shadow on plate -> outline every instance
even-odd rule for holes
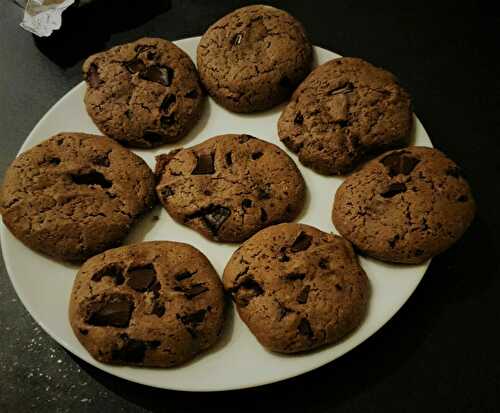
[[[70,7],[63,14],[63,23],[60,29],[53,32],[51,36],[42,38],[33,35],[36,46],[42,53],[59,66],[64,68],[72,66],[90,55],[106,48],[106,44],[112,33],[123,32],[135,28],[145,23],[154,17],[167,11],[171,8],[171,0],[107,0],[105,1],[95,1],[79,8]]]

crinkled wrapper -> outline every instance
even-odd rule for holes
[[[74,4],[80,6],[90,2],[91,0],[27,0],[23,19],[20,25],[26,30],[40,37],[46,37],[51,35],[53,31],[58,29],[61,27],[63,18],[62,15],[64,10]]]

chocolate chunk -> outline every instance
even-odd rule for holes
[[[116,361],[120,361],[130,363],[141,363],[144,359],[145,353],[147,349],[146,343],[140,340],[130,339],[126,336],[124,344],[122,348],[118,349],[112,351],[112,359]]]
[[[238,305],[243,306],[247,306],[253,298],[263,294],[264,291],[258,282],[254,280],[251,276],[246,276],[244,280],[231,291],[234,299]]]
[[[160,124],[161,128],[167,128],[175,124],[175,117],[172,113],[171,115],[167,115],[163,116],[160,117]]]
[[[381,193],[381,196],[385,198],[391,198],[398,194],[405,192],[407,188],[405,184],[403,183],[393,183],[389,185],[388,189]]]
[[[193,276],[197,271],[194,272],[184,271],[180,273],[176,275],[175,274],[175,279],[180,282]]]
[[[418,249],[415,251],[415,255],[416,257],[421,256],[423,255],[424,251],[420,249]]]
[[[252,152],[251,158],[254,160],[256,160],[262,157],[263,155],[264,154],[260,151],[258,151],[253,153]]]
[[[463,203],[467,202],[468,200],[468,196],[464,195],[462,195],[458,197],[457,201]]]
[[[134,59],[132,60],[124,63],[125,68],[132,74],[142,72],[146,67],[144,63],[139,59]]]
[[[278,320],[281,321],[288,313],[292,312],[292,310],[280,304],[279,303],[278,314]]]
[[[162,102],[160,106],[160,111],[164,112],[168,112],[168,111],[172,105],[176,102],[176,96],[173,94],[170,94],[166,95]]]
[[[191,299],[209,290],[205,285],[201,284],[195,284],[188,288],[190,289],[185,289],[184,292],[186,296],[187,299]]]
[[[339,291],[341,291],[343,289],[341,285],[339,284],[335,284],[335,288]]]
[[[59,165],[61,161],[60,158],[55,157],[51,157],[48,161],[48,163],[55,166]]]
[[[96,88],[102,83],[99,76],[98,72],[98,68],[96,64],[92,63],[89,68],[88,72],[86,74],[86,79],[89,84],[91,88]]]
[[[197,163],[194,169],[191,173],[193,175],[202,175],[211,174],[215,173],[214,162],[214,154],[210,153],[211,154],[201,154],[197,156]]]
[[[231,212],[228,208],[220,206],[214,206],[211,210],[206,213],[202,218],[211,231],[216,234],[222,225],[229,216]]]
[[[128,279],[127,284],[130,288],[140,292],[144,292],[148,290],[156,281],[156,272],[154,267],[151,263],[146,265],[129,269],[126,275]]]
[[[251,139],[256,139],[253,136],[245,134],[241,135],[240,134],[238,141],[239,139],[239,143],[244,143]]]
[[[310,289],[310,286],[305,286],[301,291],[297,297],[297,302],[300,304],[306,304],[307,302]]]
[[[249,199],[243,199],[242,203],[242,207],[245,208],[250,208],[252,205],[252,201]]]
[[[198,97],[198,92],[196,90],[192,90],[188,92],[185,95],[186,98],[189,98],[194,99]]]
[[[159,347],[161,343],[157,340],[154,340],[146,342],[148,347],[152,349],[155,349]]]
[[[329,91],[327,94],[330,96],[336,95],[339,94],[344,94],[351,93],[354,89],[354,87],[352,83],[349,82],[345,84],[345,85]]]
[[[318,265],[319,265],[320,268],[324,269],[328,269],[328,260],[324,258],[321,258]]]
[[[301,251],[307,250],[310,246],[312,242],[312,237],[308,235],[304,232],[301,232],[295,240],[291,247],[291,251],[295,253]]]
[[[166,186],[160,189],[160,196],[164,199],[169,197],[175,194],[172,188],[168,186]]]
[[[109,154],[101,154],[94,157],[95,158],[91,161],[96,165],[97,165],[105,167],[109,167],[110,165]]]
[[[259,200],[269,199],[271,198],[270,193],[270,188],[269,185],[266,189],[262,188],[261,187],[257,188],[257,196]]]
[[[153,292],[154,297],[157,298],[159,297],[161,288],[161,283],[157,280],[149,289],[149,291]]]
[[[156,159],[155,174],[155,175],[157,179],[161,178],[161,176],[165,171],[166,168],[171,161],[175,156],[181,149],[171,150],[168,154],[163,154],[156,156],[155,161]]]
[[[303,115],[299,112],[298,112],[295,117],[294,119],[294,123],[300,125],[304,124],[303,123]]]
[[[196,284],[194,284],[190,286],[185,287],[181,286],[174,287],[174,290],[177,291],[184,293],[187,299],[191,299],[209,290],[204,284],[200,283]]]
[[[71,174],[71,178],[74,183],[78,185],[94,185],[99,186],[103,188],[109,188],[112,186],[112,182],[106,179],[103,174],[96,171],[92,171],[88,173],[78,174]]]
[[[343,128],[349,126],[350,124],[351,123],[347,120],[339,120],[341,121],[337,122],[339,126]]]
[[[154,303],[152,313],[159,317],[161,317],[164,315],[165,311],[165,307],[163,303],[157,301],[155,302]]]
[[[311,328],[310,324],[308,320],[304,318],[302,318],[299,323],[298,328],[299,333],[304,336],[311,338],[313,337],[313,332]]]
[[[89,325],[100,326],[128,327],[134,306],[133,302],[129,296],[120,294],[116,294],[112,295],[106,296],[100,301],[92,302],[88,305],[88,317],[86,321]]]
[[[138,54],[143,53],[141,52],[147,51],[153,49],[155,49],[155,46],[149,45],[137,45],[134,49],[137,53]]]
[[[84,329],[80,328],[79,330],[80,334],[84,335],[84,336],[88,335],[88,332],[90,332],[86,329]]]
[[[154,82],[161,84],[165,86],[170,86],[174,75],[174,72],[172,68],[165,66],[160,66],[154,65],[156,66],[151,66],[141,71],[139,76],[142,79]]]
[[[428,228],[427,219],[424,217],[423,217],[420,225],[420,229],[423,231],[427,231],[429,227]]]
[[[285,278],[290,281],[302,280],[305,278],[305,274],[303,273],[290,273],[286,275]]]
[[[190,327],[186,327],[186,329],[193,339],[196,339],[198,336],[197,331]]]
[[[278,261],[283,262],[287,262],[291,259],[285,254],[286,247],[282,247],[280,250],[280,252],[278,254]]]
[[[115,285],[120,285],[124,283],[123,268],[116,264],[110,264],[95,273],[92,277],[92,281],[97,282],[101,281],[102,277],[108,277],[112,278]]]
[[[186,217],[186,221],[197,218],[201,218],[205,224],[215,236],[222,225],[230,215],[231,213],[230,209],[219,205],[209,205],[208,207],[200,209],[200,210]]]
[[[178,317],[184,325],[195,325],[200,323],[204,320],[207,310],[203,309],[200,310],[189,314],[188,314]]]
[[[266,210],[263,208],[261,208],[261,212],[260,219],[262,223],[263,221],[263,223],[267,221],[268,220],[268,216]]]
[[[235,35],[231,38],[231,44],[234,46],[238,46],[241,42],[243,35],[240,33],[239,33]]]
[[[232,154],[233,153],[229,152],[228,153],[227,152],[225,156],[226,164],[229,166],[233,165],[232,164]]]
[[[389,240],[389,244],[391,248],[394,248],[398,240],[400,240],[400,238],[399,234],[396,234],[393,238]]]
[[[411,173],[416,166],[420,161],[420,160],[410,156],[404,154],[408,153],[406,152],[403,151],[399,152],[392,153],[379,160],[388,170],[389,176],[393,177],[399,174],[407,175]]]
[[[411,173],[415,167],[415,166],[421,161],[417,159],[412,157],[407,156],[403,156],[401,159],[401,172],[402,174],[407,175]]]

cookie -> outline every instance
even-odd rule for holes
[[[157,241],[125,246],[107,251],[91,258],[82,266],[76,277],[70,298],[69,317],[74,332],[80,342],[94,358],[103,363],[158,367],[169,367],[186,362],[202,351],[214,345],[222,329],[224,314],[224,299],[221,281],[209,261],[201,252],[189,245],[175,242]]]
[[[436,149],[421,147],[409,147],[403,150],[390,151],[369,162],[357,172],[348,177],[336,192],[332,216],[333,222],[340,234],[350,241],[362,252],[377,259],[390,262],[414,264],[422,263],[447,249],[461,237],[474,218],[475,203],[469,186],[457,165]]]
[[[289,149],[298,154],[300,162],[320,173],[330,175],[344,174],[354,169],[366,157],[388,149],[405,146],[409,140],[412,124],[412,114],[410,98],[408,94],[398,83],[395,77],[387,71],[376,67],[358,58],[341,58],[332,60],[315,69],[297,89],[279,119],[278,130],[280,139]]]
[[[6,172],[1,192],[0,209],[4,223],[17,238],[29,247],[37,251],[62,260],[79,261],[117,245],[123,240],[138,217],[153,206],[156,200],[153,173],[141,158],[121,146],[114,141],[105,137],[80,133],[61,133],[24,152],[11,164]]]
[[[301,24],[288,13],[273,7],[261,5],[254,5],[239,9],[225,16],[211,26],[202,37],[197,50],[197,64],[201,79],[209,94],[220,104],[229,110],[236,112],[253,112],[268,109],[286,100],[297,86],[310,72],[312,61],[312,47]]]
[[[262,345],[272,351],[287,353],[304,351],[337,341],[356,328],[361,322],[365,313],[369,296],[369,282],[349,242],[338,236],[326,233],[307,225],[293,223],[276,225],[262,230],[247,241],[233,254],[224,271],[223,280],[224,288],[231,294],[241,318]]]
[[[83,73],[88,86],[84,100],[88,113],[102,133],[127,146],[143,148],[149,148],[177,141],[187,134],[196,123],[201,113],[203,100],[203,95],[196,69],[189,56],[171,42],[157,38],[143,38],[134,42],[121,45],[91,56],[83,63]]]
[[[223,242],[241,242],[263,228],[276,223],[294,220],[302,208],[305,195],[305,183],[297,167],[287,154],[271,143],[246,135],[229,134],[217,136],[191,148],[178,150],[157,157],[156,171],[158,182],[156,189],[160,200],[170,215],[178,222],[188,226],[210,239]]]

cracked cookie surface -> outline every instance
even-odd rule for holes
[[[447,249],[461,237],[474,218],[475,203],[469,186],[457,165],[436,149],[421,147],[409,147],[402,150],[390,151],[369,162],[357,172],[348,177],[337,190],[335,197],[332,216],[333,222],[339,233],[354,244],[359,250],[368,255],[384,261],[400,263],[422,263]]]
[[[131,245],[109,250],[86,261],[76,276],[70,299],[69,315],[72,328],[78,339],[94,358],[105,363],[160,367],[168,367],[186,362],[202,351],[210,347],[217,341],[223,326],[225,304],[222,284],[219,277],[206,257],[192,246],[178,242],[154,241]]]
[[[298,154],[299,160],[305,165],[322,174],[335,175],[347,173],[356,167],[366,156],[389,149],[405,146],[409,140],[412,124],[412,115],[410,98],[408,94],[398,83],[395,77],[387,71],[376,67],[359,58],[337,58],[321,65],[312,72],[297,89],[280,117],[278,124],[278,131],[280,139],[289,149]]]
[[[3,221],[13,234],[30,248],[56,258],[71,261],[80,261],[118,244],[123,240],[138,217],[153,206],[156,200],[153,173],[142,159],[109,138],[81,133],[61,133],[24,152],[13,161],[6,172],[2,188],[0,205]]]
[[[191,148],[177,150],[157,157],[156,173],[158,182],[156,189],[160,200],[170,215],[178,222],[188,226],[210,239],[223,242],[241,242],[263,228],[270,225],[293,220],[302,209],[305,195],[305,184],[299,170],[287,154],[275,145],[248,135],[229,134],[217,136]]]
[[[305,224],[285,223],[264,229],[245,242],[232,256],[224,270],[223,281],[225,290],[231,294],[241,318],[264,347],[277,352],[291,353],[309,350],[325,344],[336,342],[357,327],[363,319],[369,297],[369,282],[354,253],[351,244],[341,237],[323,232]]]
[[[201,79],[209,94],[219,103],[231,111],[240,112],[253,112],[268,109],[287,99],[296,87],[309,73],[312,61],[312,47],[301,24],[288,13],[270,6],[255,5],[239,9],[225,16],[211,26],[203,36],[197,49],[197,63]]]
[[[143,38],[133,42],[114,47],[106,51],[92,55],[83,63],[83,73],[88,86],[85,97],[87,111],[102,133],[127,146],[148,148],[177,141],[187,134],[195,124],[201,114],[203,99],[203,94],[196,69],[188,55],[172,43],[166,40],[157,38]]]

